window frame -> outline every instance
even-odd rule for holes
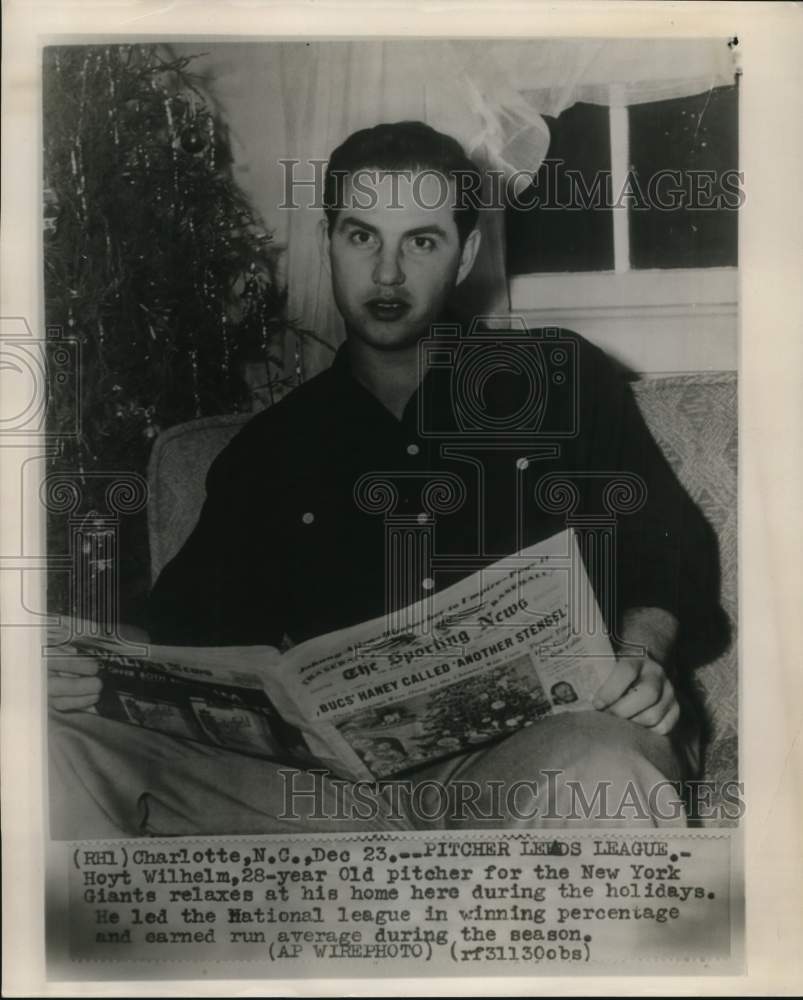
[[[581,333],[596,331],[595,339],[626,363],[642,371],[655,370],[679,371],[727,369],[737,368],[738,267],[633,269],[630,261],[629,208],[613,208],[614,269],[602,271],[536,272],[509,277],[509,294],[512,314],[521,315],[530,326],[563,326]],[[620,83],[609,86],[609,127],[612,191],[621,191],[625,185],[629,166],[629,121],[624,88]],[[676,341],[654,355],[662,360],[651,361],[649,348],[637,349],[640,338],[653,343],[658,332]],[[620,339],[613,332],[614,323],[623,329]]]

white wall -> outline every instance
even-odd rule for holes
[[[662,270],[596,274],[559,274],[515,277],[511,282],[511,306],[532,326],[557,326],[574,330],[594,342],[635,371],[655,373],[730,370],[738,369],[738,272],[731,268],[709,268],[696,270]]]

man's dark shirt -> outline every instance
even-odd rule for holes
[[[540,387],[516,374],[499,374],[480,387],[488,413],[502,416],[540,401],[532,393],[545,393],[537,435],[522,429],[499,448],[462,430],[456,411],[454,372],[445,367],[430,371],[398,420],[351,375],[345,347],[340,349],[331,368],[297,388],[286,399],[253,418],[214,461],[207,478],[207,498],[197,526],[177,557],[162,571],[150,599],[149,626],[152,641],[179,644],[279,644],[285,634],[295,642],[381,615],[387,609],[386,519],[426,512],[422,490],[441,474],[458,477],[466,495],[451,513],[435,513],[432,546],[435,590],[566,527],[566,513],[546,513],[536,498],[540,478],[557,473],[577,484],[580,495],[572,516],[604,514],[603,489],[617,471],[636,474],[646,487],[646,501],[639,511],[617,520],[616,618],[629,608],[648,605],[672,612],[690,636],[705,635],[718,620],[719,563],[713,531],[679,484],[644,423],[627,384],[603,352],[575,334],[564,334],[577,359],[577,375],[558,385],[549,369]],[[393,482],[400,498],[393,510],[373,513],[355,500],[355,484],[368,473]],[[399,606],[424,595],[431,580],[423,578],[399,589],[391,603]],[[438,571],[438,559],[466,557],[451,573]],[[595,588],[603,586],[593,565],[588,567]]]

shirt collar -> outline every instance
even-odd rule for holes
[[[338,399],[338,406],[345,406],[364,417],[366,413],[365,406],[370,406],[376,413],[378,420],[385,417],[395,425],[408,428],[419,423],[419,411],[424,406],[431,414],[434,408],[438,409],[437,426],[453,424],[451,395],[448,372],[429,371],[408,402],[400,423],[353,375],[351,369],[347,342],[343,342],[337,350],[329,370]],[[444,314],[437,324],[462,327],[458,319],[450,314]]]
[[[349,358],[348,343],[344,342],[338,348],[329,370],[335,381],[340,387],[350,387],[355,384],[365,391],[358,381],[352,375]],[[438,326],[445,325],[462,327],[460,321],[450,313],[446,313],[438,322]],[[424,381],[428,380],[429,374]]]

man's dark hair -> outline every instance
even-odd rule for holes
[[[455,179],[456,197],[453,209],[461,246],[477,223],[482,179],[477,167],[466,154],[457,140],[419,121],[404,121],[395,123],[384,123],[355,132],[332,152],[326,171],[324,189],[324,206],[331,235],[338,212],[343,206],[343,181],[360,170],[384,172],[412,171],[433,171],[448,179]]]

